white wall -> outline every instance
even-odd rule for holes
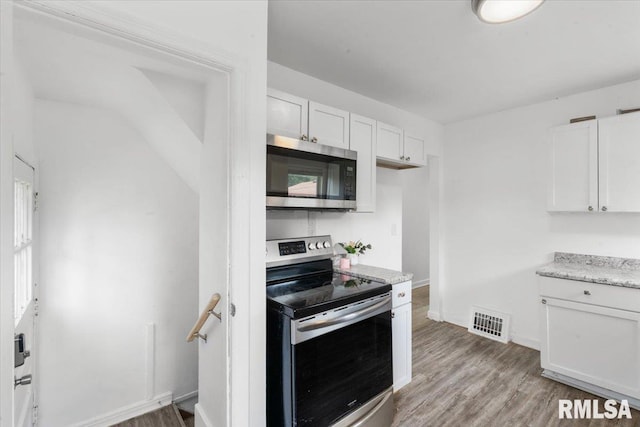
[[[429,173],[428,167],[404,170],[400,172],[402,188],[402,222],[403,226],[402,241],[402,250],[403,254],[402,265],[402,270],[414,273],[413,286],[428,284],[429,276]]]
[[[41,272],[40,295],[40,424],[50,426],[71,425],[147,399],[149,390],[155,395],[168,391],[176,396],[197,390],[197,348],[184,342],[185,333],[192,325],[198,301],[198,197],[121,116],[105,110],[64,103],[37,100],[36,105],[36,142],[40,162]],[[146,365],[146,328],[149,323],[155,324],[155,367]]]
[[[34,146],[33,135],[34,105],[34,92],[26,74],[23,66],[19,60],[14,57],[14,82],[12,95],[13,119],[13,133],[14,151],[25,160],[33,165],[37,164],[37,160]]]
[[[579,213],[551,214],[546,212],[547,130],[553,126],[568,123],[570,118],[591,115],[602,117],[614,115],[617,108],[629,108],[640,106],[640,80],[533,105],[492,114],[446,126],[444,152],[444,242],[445,280],[442,297],[445,320],[466,325],[471,304],[507,312],[512,315],[512,332],[515,340],[533,347],[538,346],[538,292],[535,269],[551,260],[554,250],[599,255],[640,258],[640,214],[597,214]]]
[[[402,251],[403,220],[402,207],[402,172],[378,167],[377,172],[377,197],[375,213],[288,212],[276,211],[268,211],[267,216],[267,237],[272,238],[306,236],[312,234],[331,234],[335,242],[358,239],[372,244],[373,249],[362,257],[361,262],[397,270],[403,270]],[[434,122],[383,103],[285,67],[279,64],[268,62],[268,86],[292,94],[403,128],[426,138],[429,154],[439,154],[442,137],[442,126]],[[424,258],[428,259],[428,251]]]

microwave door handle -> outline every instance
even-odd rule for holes
[[[352,313],[330,320],[323,320],[317,321],[297,327],[297,331],[304,332],[315,330],[343,323],[361,319],[366,317],[373,312],[379,309],[390,302],[391,297],[387,296],[379,302]]]

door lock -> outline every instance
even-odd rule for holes
[[[27,385],[31,384],[32,380],[32,375],[30,374],[26,374],[28,375],[25,375],[20,378],[15,378],[14,376],[14,388],[15,388],[20,385]]]
[[[22,332],[14,337],[14,367],[18,367],[23,365],[25,363],[25,359],[30,356],[30,351],[25,349],[25,336]]]

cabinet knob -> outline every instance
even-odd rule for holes
[[[407,156],[406,159],[406,161],[410,161],[410,156]]]
[[[394,318],[395,317],[395,313],[393,312],[391,312],[391,318]]]
[[[606,206],[602,206],[601,210],[603,211],[607,211],[607,207]]]
[[[542,299],[541,302],[542,304],[546,304],[547,303],[546,299]]]
[[[404,156],[400,156],[400,160],[404,160],[406,158]]]
[[[318,139],[315,137],[314,136],[311,140],[311,142],[316,143],[318,142]]]
[[[301,140],[306,141],[308,141],[308,136],[305,134],[304,133],[301,137]]]
[[[588,209],[588,211],[593,211],[593,207],[591,206],[589,206]]]
[[[584,290],[584,295],[591,295],[591,292],[588,290]]]
[[[402,292],[398,294],[398,297],[403,298],[401,297],[405,297],[405,292]]]

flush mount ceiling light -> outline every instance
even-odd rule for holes
[[[490,23],[504,23],[512,21],[522,17],[532,12],[542,4],[545,0],[472,0],[472,8],[474,12],[483,22]]]

